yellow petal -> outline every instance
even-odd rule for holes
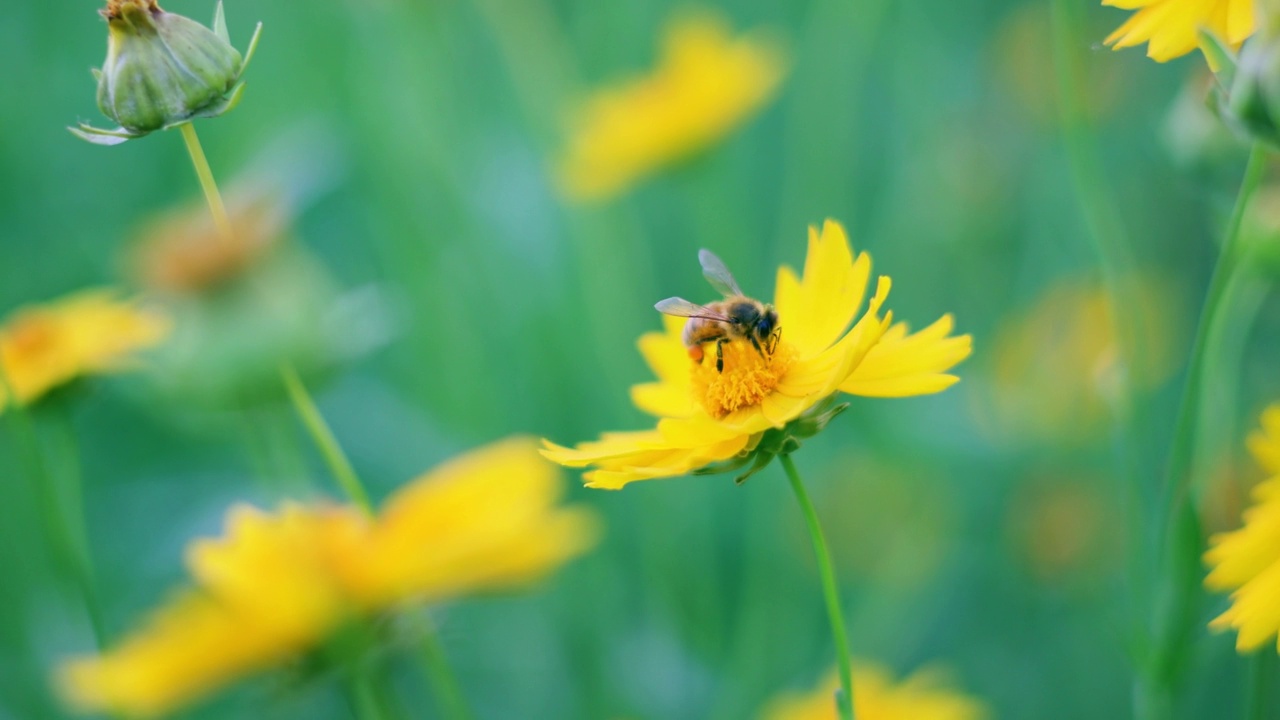
[[[839,389],[849,394],[876,397],[901,397],[937,392],[955,383],[959,378],[944,373],[971,354],[971,336],[949,337],[953,324],[951,316],[945,315],[929,327],[908,336],[906,324],[899,324],[890,329],[867,354]]]
[[[854,258],[843,227],[833,220],[827,220],[820,232],[811,226],[803,279],[797,279],[793,271],[785,267],[779,270],[774,300],[784,338],[797,347],[802,357],[815,355],[831,345],[842,335],[861,307],[871,270],[871,260],[864,252]]]

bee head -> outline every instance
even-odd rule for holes
[[[774,334],[778,327],[778,319],[777,312],[770,306],[765,306],[764,310],[759,315],[754,326],[754,331],[759,338],[768,339]]]

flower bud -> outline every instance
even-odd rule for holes
[[[238,83],[259,36],[255,34],[245,58],[230,45],[220,4],[215,17],[213,30],[180,15],[163,11],[154,0],[110,0],[102,14],[108,22],[108,52],[102,70],[95,73],[98,80],[97,101],[101,111],[121,126],[113,132],[82,125],[72,132],[89,141],[104,144],[115,144],[200,117],[214,117],[231,109],[238,101],[243,85]]]

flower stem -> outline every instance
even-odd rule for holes
[[[854,695],[851,660],[835,575],[828,548],[818,517],[797,470],[789,454],[782,454],[779,458],[802,510],[811,537],[818,566],[837,655],[837,661],[841,688],[836,697],[836,706],[840,720],[854,720]]]
[[[1168,717],[1173,707],[1177,671],[1196,621],[1201,577],[1200,559],[1201,543],[1199,519],[1193,498],[1194,484],[1192,474],[1200,420],[1206,362],[1210,349],[1208,340],[1217,336],[1225,314],[1227,291],[1243,256],[1239,243],[1240,230],[1248,204],[1263,177],[1268,151],[1261,143],[1254,143],[1210,282],[1195,334],[1170,451],[1161,516],[1163,522],[1158,539],[1157,587],[1152,615],[1154,624],[1146,672],[1135,693],[1137,717],[1143,720]]]
[[[418,652],[426,673],[427,679],[434,693],[443,715],[447,720],[472,720],[473,716],[468,707],[456,677],[449,664],[437,635],[429,619],[421,612],[412,617],[415,629],[419,630],[420,638]]]
[[[1248,658],[1249,670],[1248,686],[1245,713],[1246,720],[1265,720],[1268,716],[1270,688],[1272,683],[1275,655],[1265,648],[1255,652]]]
[[[218,231],[227,239],[233,234],[232,226],[220,193],[192,122],[187,122],[180,126],[181,133]]]
[[[29,410],[17,398],[4,373],[0,367],[0,400],[7,398],[13,431],[19,445],[25,454],[33,491],[37,499],[44,527],[58,560],[70,574],[85,607],[98,650],[104,649],[106,641],[105,624],[96,590],[93,565],[84,521],[81,484],[77,461],[70,459],[76,448],[69,432],[62,440],[62,449],[71,469],[64,480],[66,487],[62,487],[57,475],[51,470]]]
[[[373,515],[373,509],[368,493],[355,472],[350,462],[292,365],[286,363],[281,366],[281,376],[289,396],[302,422],[324,459],[332,474],[348,497],[367,513]]]

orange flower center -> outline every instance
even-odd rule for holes
[[[694,397],[712,417],[721,418],[742,408],[757,405],[774,390],[796,360],[795,348],[780,341],[772,354],[757,351],[748,340],[736,339],[721,344],[723,370],[717,370],[717,355],[715,343],[705,343],[702,361],[694,363],[692,371],[692,385]]]
[[[17,360],[31,361],[51,353],[56,347],[58,334],[56,328],[56,324],[52,318],[43,313],[31,311],[16,318],[7,334],[7,350],[13,354]]]

